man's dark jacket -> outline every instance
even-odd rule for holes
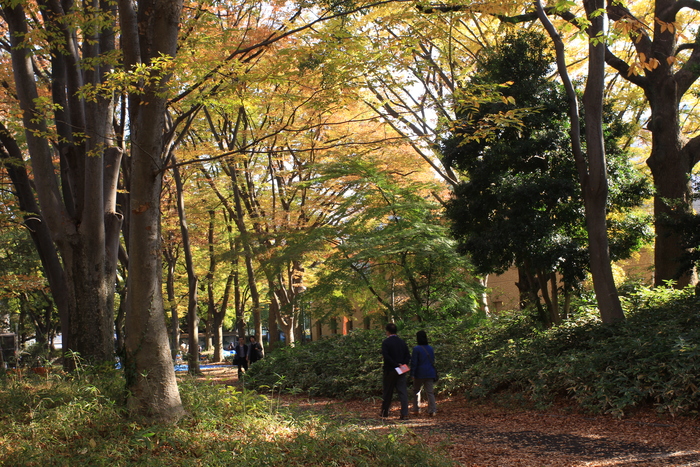
[[[383,366],[384,371],[393,370],[401,364],[408,364],[410,361],[410,353],[407,344],[400,338],[396,335],[390,335],[382,341],[382,353],[384,361]]]

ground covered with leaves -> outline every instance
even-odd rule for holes
[[[611,415],[588,415],[575,412],[568,406],[553,406],[546,410],[536,410],[519,407],[513,400],[494,403],[467,400],[461,397],[438,399],[438,417],[429,417],[423,412],[407,421],[398,421],[398,402],[394,404],[392,415],[388,420],[379,417],[380,400],[341,400],[330,398],[315,398],[303,395],[277,394],[277,398],[284,404],[296,410],[320,413],[381,432],[407,434],[420,439],[436,450],[445,452],[460,465],[472,467],[524,467],[547,466],[553,467],[624,466],[700,466],[700,422],[697,418],[661,416],[651,411],[638,411],[619,419]],[[222,365],[221,369],[207,370],[210,380],[233,385],[239,384],[233,371]]]

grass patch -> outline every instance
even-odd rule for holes
[[[446,466],[455,465],[441,455],[434,453],[408,432],[397,427],[387,435],[371,431],[351,423],[281,408],[275,398],[187,377],[180,384],[181,395],[188,415],[175,425],[140,425],[125,418],[123,399],[124,382],[120,371],[88,370],[79,378],[55,374],[42,378],[31,376],[20,378],[10,375],[0,376],[0,427],[0,465],[47,466],[87,465],[94,466],[228,466],[236,464],[263,466],[303,466],[311,465],[334,466],[384,466],[407,465]]]

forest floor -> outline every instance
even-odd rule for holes
[[[387,431],[398,426],[411,430],[434,448],[444,451],[460,465],[471,467],[584,467],[700,466],[700,419],[683,417],[662,417],[651,411],[640,411],[620,419],[609,416],[589,415],[573,412],[565,407],[553,407],[547,410],[535,410],[513,406],[507,407],[481,401],[469,401],[460,397],[438,398],[438,415],[432,418],[422,412],[406,421],[400,421],[398,402],[394,403],[390,417],[385,419],[379,417],[380,398],[373,401],[342,400],[285,395],[280,395],[281,403],[296,409],[314,411],[333,417],[351,420],[370,429]],[[204,378],[215,383],[239,385],[236,369],[228,365],[217,365],[203,370]]]

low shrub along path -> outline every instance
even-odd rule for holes
[[[613,466],[617,467],[672,466],[700,466],[700,420],[686,417],[659,417],[652,411],[647,410],[619,419],[608,416],[594,416],[570,412],[566,407],[555,407],[544,411],[513,407],[506,408],[479,401],[469,401],[462,398],[438,398],[438,417],[429,417],[424,412],[406,421],[398,421],[398,402],[393,403],[391,416],[386,420],[379,417],[380,398],[368,401],[350,401],[294,395],[276,395],[282,403],[296,410],[307,410],[352,420],[356,423],[389,433],[393,430],[411,430],[436,449],[443,450],[460,465],[471,467],[549,466],[556,467]],[[204,371],[204,378],[224,384],[239,385],[235,367],[223,365]]]

